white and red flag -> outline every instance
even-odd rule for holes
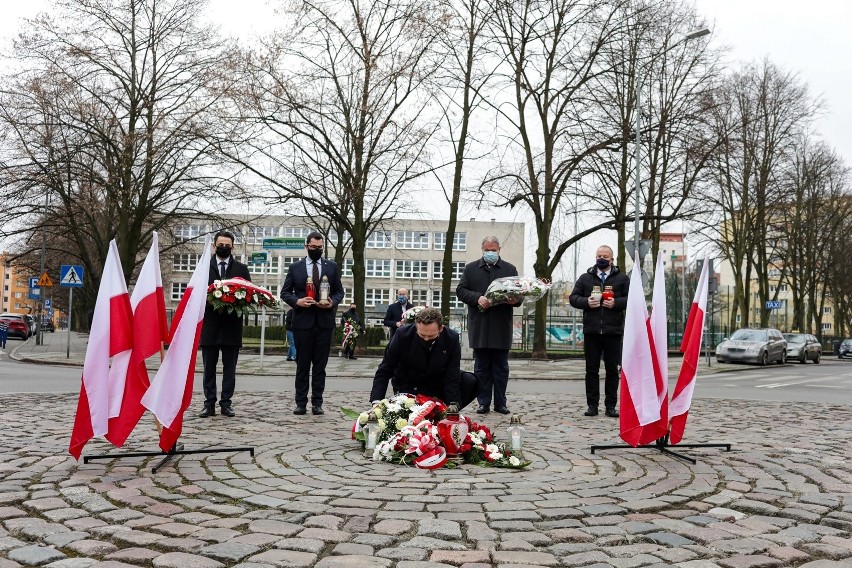
[[[660,422],[660,401],[658,391],[659,369],[643,289],[640,266],[637,257],[632,271],[627,304],[623,342],[621,375],[620,382],[622,395],[620,402],[620,435],[623,440],[634,447],[651,442],[665,435],[665,423]]]
[[[679,443],[682,439],[693,395],[694,387],[697,376],[697,368],[701,348],[709,284],[708,263],[705,258],[694,298],[687,321],[680,350],[683,354],[682,364],[669,408],[670,422],[669,441],[673,444]]]
[[[124,383],[133,343],[132,310],[116,242],[111,240],[98,291],[83,369],[80,395],[68,452],[78,460],[84,447],[92,437],[107,435],[110,418],[118,415],[124,392]]]
[[[654,349],[659,372],[655,372],[656,387],[660,406],[660,419],[659,423],[660,437],[664,436],[668,428],[668,340],[667,317],[667,301],[665,283],[665,274],[662,254],[658,254],[657,262],[654,279],[654,285],[652,301],[652,310],[650,318],[650,326]]]
[[[204,249],[205,253],[200,255],[197,265],[173,319],[170,331],[170,345],[165,357],[142,400],[142,405],[152,411],[163,427],[160,437],[160,448],[166,452],[173,448],[181,433],[183,416],[191,401],[197,352],[206,304],[211,248],[209,235],[205,241]]]
[[[153,232],[151,247],[137,279],[130,301],[133,312],[133,334],[134,342],[124,388],[124,395],[119,414],[109,420],[109,430],[105,438],[118,447],[123,445],[146,410],[141,404],[141,400],[150,383],[145,361],[152,356],[161,352],[163,342],[168,341],[168,327],[159,258],[158,234]]]

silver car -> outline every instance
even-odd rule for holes
[[[774,362],[785,364],[787,359],[787,343],[779,330],[771,328],[744,328],[736,331],[728,338],[722,341],[716,348],[716,359],[720,362],[749,362],[764,365]]]
[[[814,361],[814,363],[819,364],[821,359],[821,353],[822,347],[816,337],[810,334],[798,333],[786,333],[782,335],[787,342],[787,357],[791,360],[797,360],[803,364],[810,360]]]

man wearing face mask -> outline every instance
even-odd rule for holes
[[[586,416],[597,416],[600,394],[599,374],[601,357],[603,356],[605,368],[605,394],[604,403],[606,416],[619,417],[616,408],[625,313],[630,279],[613,264],[613,251],[609,246],[603,245],[596,250],[596,263],[577,279],[569,299],[571,306],[583,310],[584,353],[586,364],[585,382],[587,403]],[[600,296],[593,294],[593,289],[597,285],[602,292],[608,287],[612,287],[614,298],[602,300]]]
[[[436,397],[447,404],[456,403],[460,409],[469,404],[476,396],[478,382],[473,374],[460,371],[461,350],[458,333],[444,326],[441,311],[436,308],[425,308],[417,314],[414,325],[403,326],[396,334],[394,341],[390,343],[375,374],[370,400],[376,402],[386,397],[388,384],[392,384],[393,392]]]
[[[205,398],[204,409],[198,416],[203,418],[214,416],[217,399],[216,376],[216,366],[221,352],[223,368],[221,397],[219,403],[223,415],[230,417],[235,415],[232,405],[232,398],[235,388],[235,373],[239,350],[242,344],[242,334],[243,320],[241,316],[222,310],[215,310],[212,305],[206,304],[199,345],[201,349],[204,369],[203,380],[203,387]],[[230,231],[222,230],[214,235],[215,256],[211,258],[209,272],[208,285],[214,281],[239,277],[250,281],[250,274],[247,266],[233,258],[234,235]]]
[[[518,275],[516,267],[499,256],[500,244],[496,236],[489,236],[482,240],[482,259],[467,264],[456,290],[457,297],[468,306],[468,333],[470,345],[474,352],[474,372],[479,381],[478,404],[477,414],[488,413],[493,396],[494,410],[502,414],[509,414],[506,395],[509,374],[508,355],[512,344],[513,324],[513,309],[517,302],[493,305],[484,295],[491,282],[498,278]]]
[[[389,328],[389,340],[393,338],[398,328],[406,324],[402,320],[402,313],[407,310],[413,307],[409,300],[409,291],[405,288],[400,288],[397,293],[397,298],[396,302],[390,304],[386,312],[384,320],[384,325]]]
[[[336,310],[344,295],[340,272],[336,263],[323,257],[324,239],[319,232],[311,232],[306,239],[305,245],[307,257],[290,265],[282,287],[281,298],[294,309],[293,329],[297,351],[296,356],[295,399],[296,407],[292,414],[305,415],[310,391],[313,415],[325,414],[322,407],[327,365],[336,318]],[[320,286],[323,278],[327,278],[329,285],[329,299],[324,303],[319,296]],[[307,293],[307,278],[312,278],[316,293],[316,299]]]

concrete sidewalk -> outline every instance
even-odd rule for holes
[[[34,338],[16,346],[9,344],[10,356],[15,360],[39,363],[78,366],[83,366],[88,339],[88,334],[72,332],[69,353],[67,345],[68,336],[66,330],[44,335],[43,345],[37,345]],[[584,359],[576,358],[552,360],[510,359],[510,379],[551,380],[582,380],[584,376]],[[296,363],[287,361],[284,354],[265,355],[262,360],[258,353],[246,350],[239,355],[239,375],[273,376],[294,374]],[[344,359],[333,355],[329,360],[327,371],[328,376],[334,378],[372,378],[381,359],[372,356],[360,357],[355,360]],[[714,358],[709,367],[706,356],[699,361],[699,372],[704,375],[752,368],[750,366],[717,363]],[[676,378],[681,365],[681,358],[672,358],[669,362],[669,378]],[[473,360],[462,360],[462,369],[473,370]],[[156,357],[149,360],[149,369],[156,369],[160,365]],[[197,373],[203,370],[199,355],[196,366]]]

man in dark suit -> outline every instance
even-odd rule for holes
[[[293,308],[293,329],[297,351],[296,358],[295,397],[296,407],[293,413],[297,415],[306,415],[309,387],[311,392],[312,414],[324,414],[322,407],[327,364],[336,317],[336,310],[344,295],[340,272],[337,265],[332,261],[323,258],[324,237],[319,232],[311,232],[306,239],[307,257],[290,265],[282,287],[281,298]],[[325,276],[330,286],[328,302],[321,302],[319,294],[321,282]],[[312,278],[316,292],[316,298],[310,297],[306,292],[307,277]]]
[[[223,310],[218,312],[208,303],[205,311],[200,340],[204,370],[203,379],[203,387],[205,398],[204,409],[198,416],[203,418],[215,415],[216,395],[216,368],[221,350],[223,369],[221,397],[219,401],[222,415],[233,417],[235,413],[232,407],[232,397],[235,387],[235,374],[239,350],[242,344],[243,317]],[[230,231],[221,230],[214,236],[215,255],[211,258],[209,271],[208,286],[212,281],[239,277],[250,281],[250,275],[247,266],[235,260],[232,255],[234,236]]]
[[[403,312],[413,307],[409,300],[409,291],[405,288],[399,288],[396,301],[392,303],[388,306],[384,320],[384,325],[389,328],[389,340],[393,338],[398,328],[407,323],[402,321],[402,316]]]
[[[506,395],[509,376],[508,358],[513,336],[513,308],[519,301],[494,305],[484,295],[491,282],[498,278],[518,275],[516,267],[499,256],[501,246],[496,236],[489,236],[482,240],[482,258],[466,265],[456,291],[457,297],[468,306],[468,329],[469,343],[474,352],[474,371],[480,382],[480,389],[477,396],[479,407],[476,412],[482,414],[489,412],[493,393],[494,411],[504,414],[509,414]]]
[[[398,330],[393,341],[389,345],[375,374],[370,400],[374,402],[385,398],[389,381],[395,393],[419,394],[436,397],[447,403],[457,403],[461,409],[475,398],[477,390],[477,380],[473,374],[460,371],[461,348],[458,333],[443,326],[443,318],[438,308],[426,308],[418,313],[414,325],[406,326]]]

